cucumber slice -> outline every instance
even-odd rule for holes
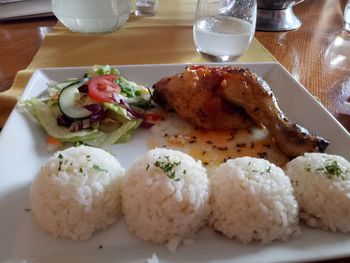
[[[80,96],[79,87],[80,87],[86,83],[86,81],[82,81],[80,82],[71,84],[64,88],[62,90],[59,96],[58,101],[60,111],[65,115],[70,118],[75,119],[83,119],[88,118],[91,114],[91,112],[83,107],[83,105],[78,103],[79,98],[80,100]]]
[[[61,90],[66,87],[71,86],[69,85],[80,83],[80,80],[78,79],[71,79],[73,80],[68,80],[58,83],[56,83],[56,87]]]

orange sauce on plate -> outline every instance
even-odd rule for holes
[[[163,147],[181,151],[187,153],[197,160],[201,160],[203,164],[209,169],[214,168],[232,158],[247,156],[260,158],[264,158],[282,167],[290,160],[278,149],[272,138],[266,130],[253,126],[247,129],[235,130],[219,130],[209,131],[201,129],[197,129],[191,124],[181,119],[175,115],[171,115],[155,125],[151,130],[153,134],[148,141],[148,148]]]

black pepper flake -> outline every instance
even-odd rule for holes
[[[228,147],[224,146],[226,147],[217,147],[217,149],[221,151],[225,151],[228,150]]]
[[[266,159],[268,154],[266,153],[268,152],[259,152],[257,153],[260,158],[262,158]]]
[[[234,137],[229,137],[227,140],[228,142],[234,140]]]
[[[209,140],[205,142],[208,144],[213,144],[213,142]]]
[[[240,143],[236,144],[236,147],[241,148],[242,148],[246,147],[246,143],[241,143],[239,144]]]
[[[250,146],[250,149],[253,149],[255,145],[253,141]]]
[[[166,133],[165,132],[164,137],[167,137],[169,135]]]
[[[61,171],[62,166],[63,162],[63,158],[62,154],[60,154],[58,155],[59,163],[58,171]]]
[[[202,155],[204,155],[208,152],[206,151],[204,151],[203,150]]]
[[[227,140],[227,141],[231,141],[235,139],[235,132],[230,132],[230,136]]]
[[[237,149],[236,152],[238,152],[238,153],[242,151],[241,149]]]
[[[203,162],[204,165],[208,165],[210,163],[208,162]]]
[[[99,245],[99,249],[102,249],[104,247],[101,245]]]
[[[32,209],[28,208],[23,209],[27,212],[31,212],[31,210]]]
[[[197,140],[193,139],[188,142],[191,144],[197,142],[195,141]]]
[[[196,136],[192,136],[191,139],[197,139],[197,137]]]

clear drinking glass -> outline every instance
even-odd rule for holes
[[[206,57],[212,60],[219,61],[224,61],[233,60],[241,56],[248,47],[254,35],[256,22],[257,8],[257,0],[198,0],[194,24],[193,29],[194,41],[198,51]]]
[[[152,16],[156,14],[158,9],[158,0],[136,0],[135,9],[135,15],[140,16]]]
[[[344,10],[344,30],[347,30],[345,31],[350,32],[350,0],[347,0]]]
[[[130,0],[52,0],[52,11],[59,20],[63,24],[72,31],[84,33],[94,33],[109,32],[117,29],[123,25],[128,19],[131,8]]]

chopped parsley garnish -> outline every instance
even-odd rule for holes
[[[99,166],[95,164],[93,165],[93,169],[94,169],[99,172],[108,172],[108,170],[104,169]]]
[[[325,170],[330,174],[334,175],[339,176],[342,174],[342,171],[340,167],[336,161],[334,161],[330,163],[325,166]]]
[[[83,172],[83,168],[81,166],[79,169],[79,173],[82,174]]]
[[[308,166],[308,167],[303,168],[308,172],[311,172],[311,167]]]
[[[85,145],[85,143],[80,141],[78,141],[74,143],[74,146],[77,147],[82,146],[80,145]]]
[[[181,161],[176,162],[172,162],[170,161],[168,156],[165,156],[165,159],[167,160],[161,161],[157,161],[153,164],[157,167],[163,170],[169,178],[174,180],[176,181],[180,180],[180,178],[176,178],[176,175],[174,170],[175,168],[176,167],[180,165]]]
[[[271,166],[269,166],[266,170],[267,173],[270,173],[271,171]]]
[[[347,173],[350,171],[343,171],[336,160],[328,160],[328,162],[324,167],[318,168],[317,167],[316,172],[321,171],[322,171],[326,174],[327,178],[331,179],[338,178],[344,180],[345,178],[345,173]]]

